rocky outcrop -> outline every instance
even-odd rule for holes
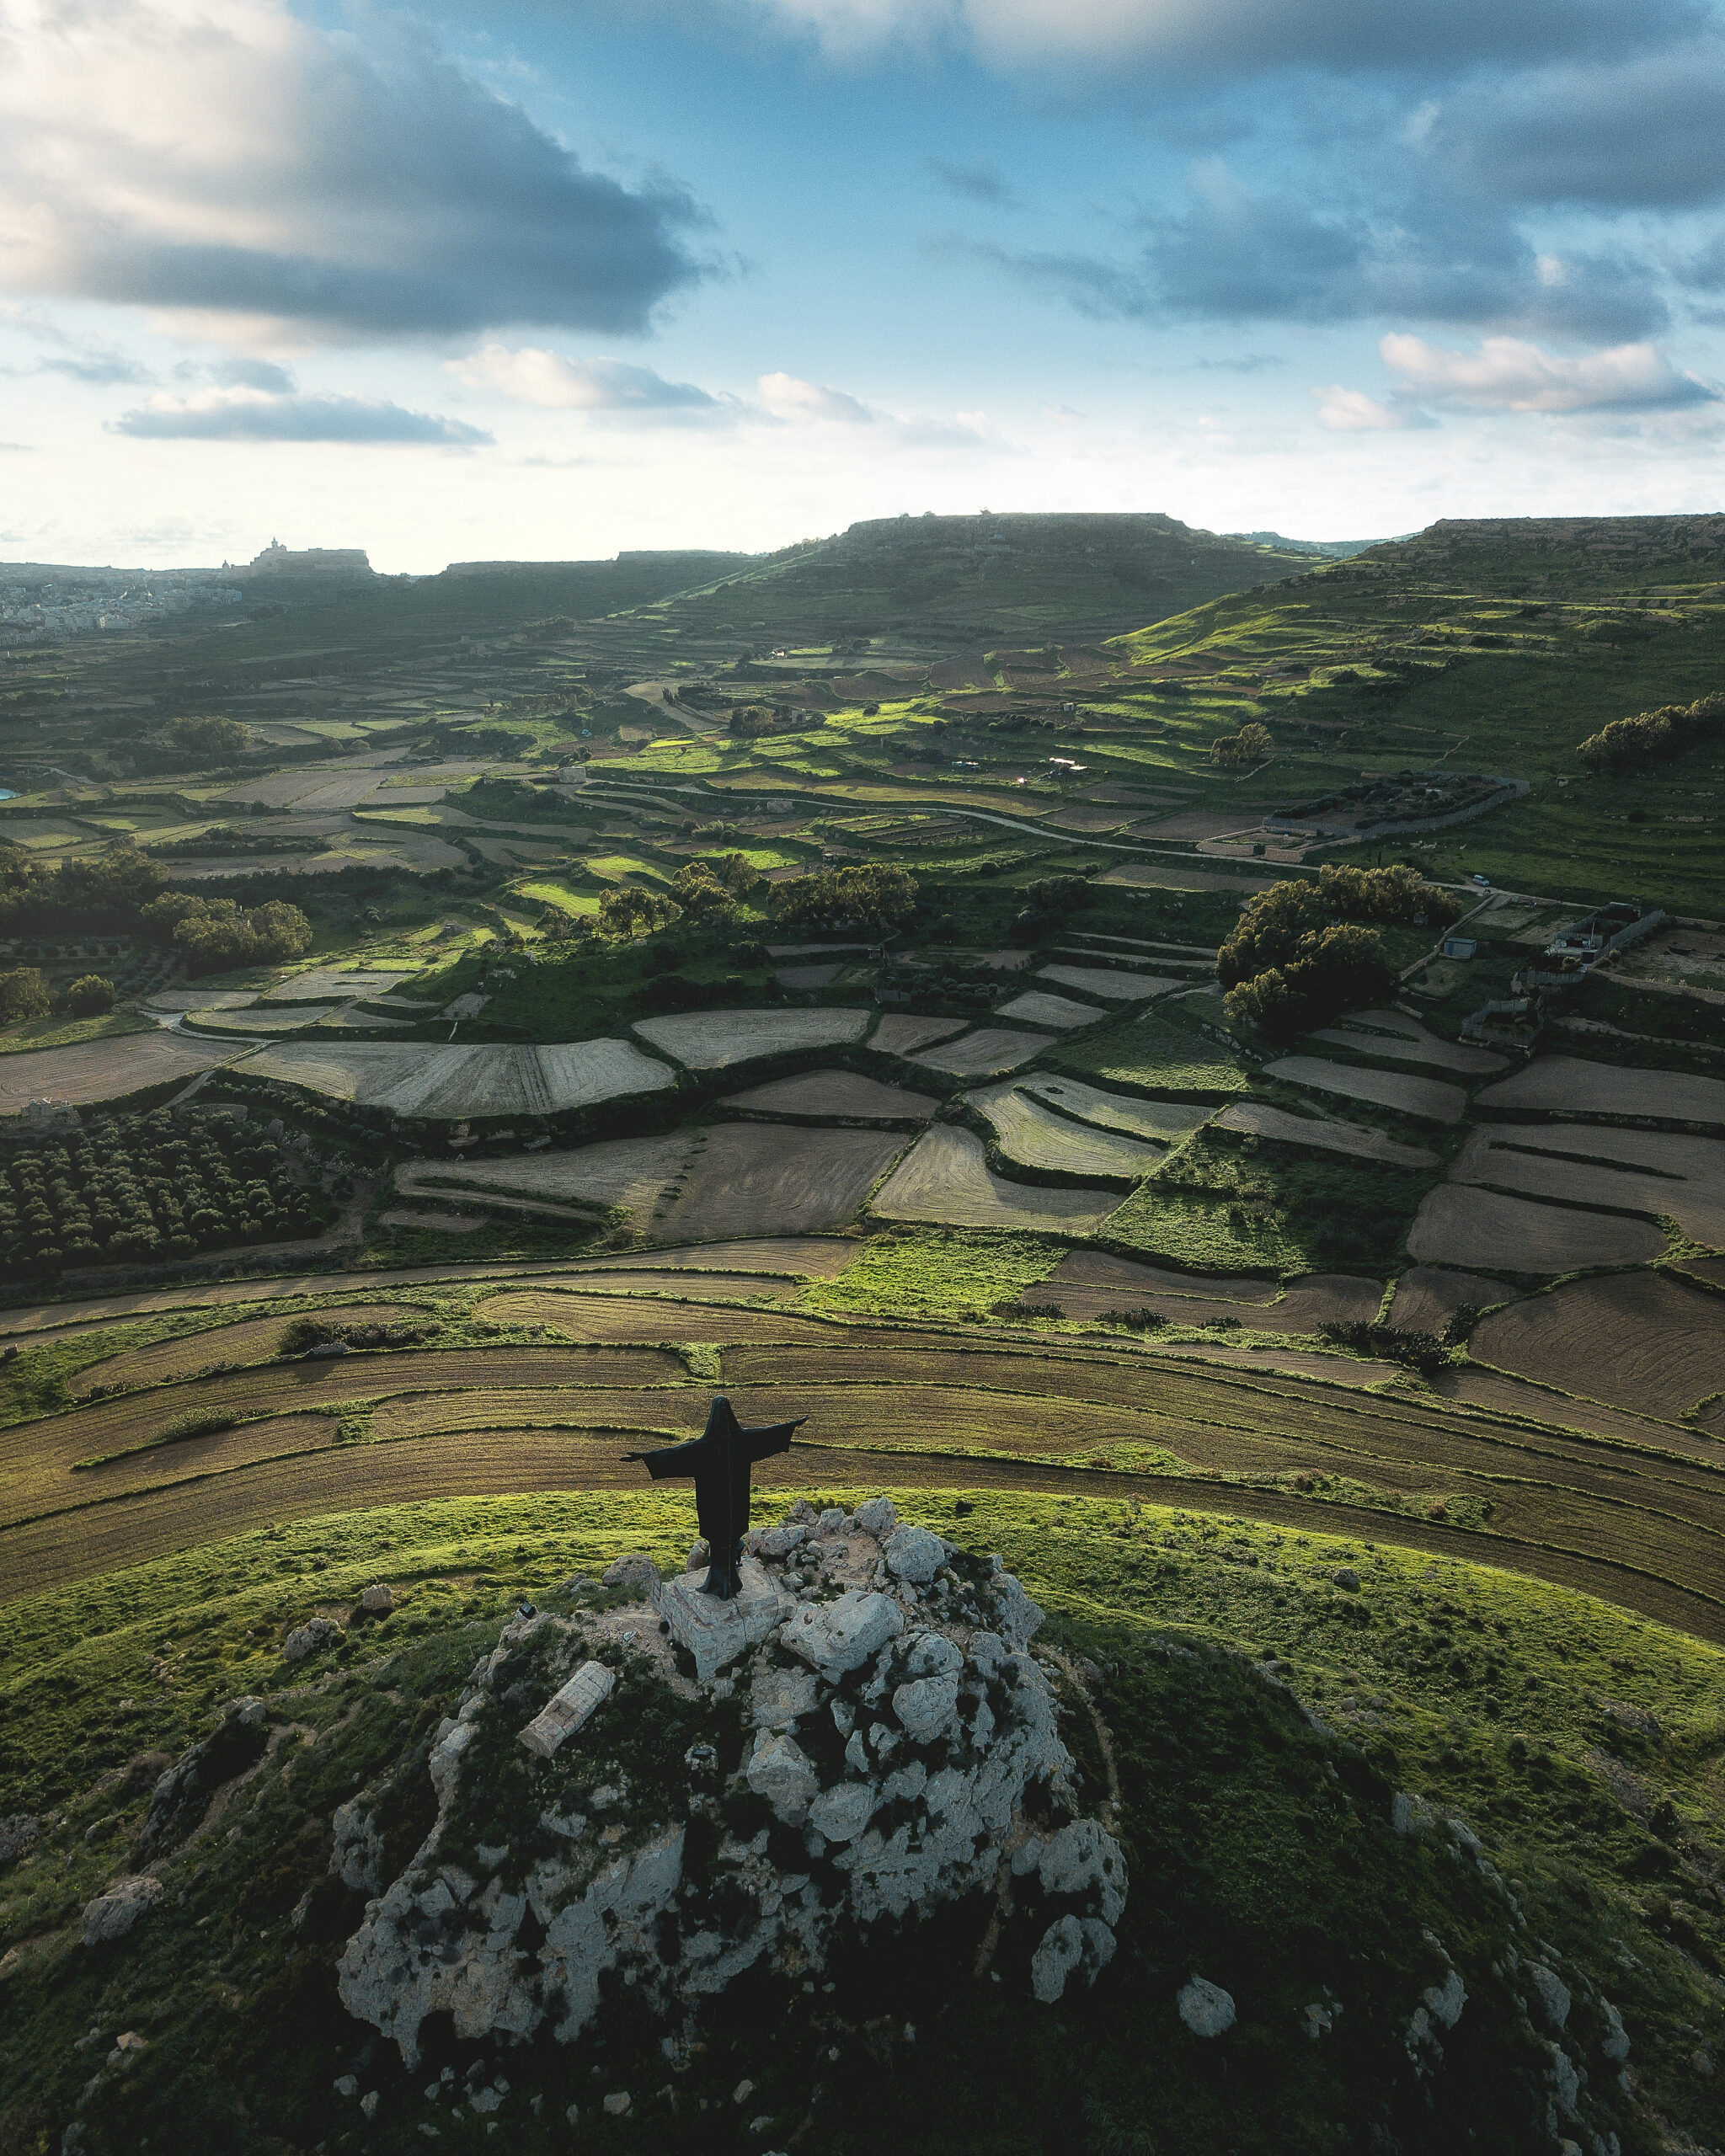
[[[547,2025],[565,2042],[590,2025],[611,1972],[665,2012],[722,1989],[748,1967],[811,1978],[844,1939],[883,1919],[907,1924],[960,1897],[991,1892],[1030,1905],[1035,1996],[1053,2000],[1108,1966],[1127,1891],[1123,1852],[1102,1822],[1081,1812],[1049,1679],[1028,1644],[1042,1614],[996,1561],[971,1558],[922,1528],[901,1528],[884,1498],[846,1513],[803,1506],[748,1542],[776,1620],[767,1637],[737,1643],[721,1673],[690,1674],[701,1659],[681,1646],[666,1584],[633,1569],[613,1582],[647,1594],[663,1622],[644,1632],[639,1607],[518,1617],[475,1670],[457,1713],[439,1729],[427,1765],[439,1806],[436,1822],[406,1869],[373,1901],[339,1963],[341,1999],[417,2063],[419,2029],[429,2015],[449,2013],[457,2037],[526,2040]],[[375,1849],[362,1812],[345,1806],[332,1865],[349,1883],[371,1884]],[[675,1721],[681,1749],[669,1766],[662,1733]],[[567,1719],[556,1745],[534,1741]]]
[[[265,1749],[264,1702],[248,1696],[229,1703],[223,1710],[221,1724],[212,1734],[190,1747],[157,1784],[133,1852],[133,1863],[141,1868],[179,1845],[201,1821],[216,1791],[254,1764]]]
[[[163,1882],[151,1875],[122,1876],[83,1908],[82,1922],[82,1940],[86,1948],[109,1943],[126,1935],[142,1915],[163,1896]]]

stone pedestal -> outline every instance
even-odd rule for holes
[[[756,1561],[745,1556],[740,1565],[740,1592],[733,1599],[722,1600],[701,1593],[708,1575],[706,1570],[684,1573],[661,1582],[650,1593],[651,1604],[676,1640],[694,1657],[698,1679],[707,1682],[745,1649],[764,1641],[794,1606],[791,1598],[782,1594]]]

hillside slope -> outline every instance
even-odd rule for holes
[[[1162,514],[930,515],[862,522],[830,538],[782,553],[668,602],[660,611],[687,632],[716,635],[726,623],[744,638],[858,637],[893,630],[963,641],[1059,632],[1066,639],[1112,634],[1286,572],[1301,559],[1190,527]]]

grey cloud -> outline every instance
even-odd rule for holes
[[[68,378],[93,386],[143,385],[155,379],[149,370],[124,354],[93,350],[88,353],[75,353],[43,360],[36,364],[35,372],[60,374]]]
[[[957,196],[978,204],[997,207],[1017,207],[1019,196],[989,161],[982,160],[959,165],[932,156],[925,160],[927,168],[943,187]]]
[[[414,445],[468,447],[489,444],[494,438],[483,430],[440,416],[413,412],[387,401],[323,393],[319,395],[222,395],[171,402],[132,409],[111,424],[111,432],[139,439],[271,443],[327,443]]]
[[[226,387],[242,387],[277,393],[290,393],[296,387],[295,377],[288,369],[259,359],[228,358],[209,369],[211,378]]]
[[[1541,258],[1503,220],[1466,202],[1442,200],[1385,205],[1381,220],[1344,210],[1322,215],[1293,195],[1252,195],[1235,184],[1210,181],[1183,216],[1151,220],[1137,255],[1119,260],[1083,252],[1017,253],[972,241],[946,243],[1058,296],[1093,319],[1331,323],[1380,318],[1616,342],[1642,336],[1664,325],[1668,311],[1641,263],[1604,254]]]
[[[1725,132],[1719,116],[1725,104],[1725,45],[1713,38],[1607,67],[1547,67],[1493,86],[1479,86],[1434,115],[1423,139],[1429,150],[1467,184],[1492,195],[1532,203],[1618,207],[1656,207],[1701,204],[1725,192]]]
[[[139,0],[118,0],[89,17],[65,8],[56,39],[8,44],[0,29],[0,214],[23,237],[7,252],[5,276],[13,289],[287,326],[297,334],[344,340],[449,335],[515,323],[638,334],[663,300],[708,273],[686,243],[702,215],[687,194],[665,181],[632,189],[590,169],[526,116],[447,62],[416,29],[376,12],[360,16],[360,37],[338,39],[275,9],[230,10],[219,40]],[[181,101],[180,131],[200,144],[197,157],[164,158],[152,133],[115,124],[136,72],[135,103]],[[202,128],[202,111],[219,106],[220,125]]]

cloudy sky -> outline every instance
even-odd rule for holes
[[[365,546],[383,569],[683,545],[762,548],[902,510],[1162,510],[1211,528],[1348,538],[1417,528],[1439,515],[1716,509],[1725,411],[1725,19],[1707,0],[460,0],[413,8],[304,0],[0,0],[0,558],[160,564],[248,558],[263,542]]]

